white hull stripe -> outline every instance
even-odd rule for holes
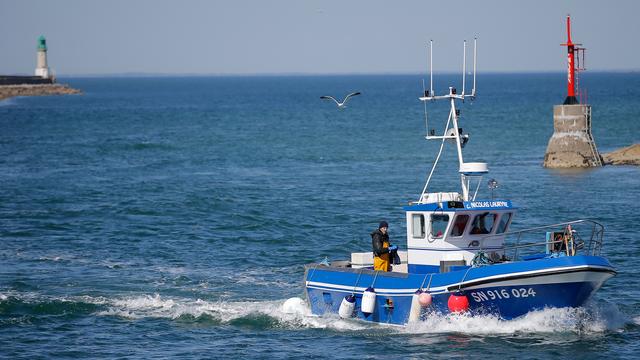
[[[600,284],[604,283],[608,279],[614,275],[606,272],[577,271],[579,272],[544,275],[544,284],[557,284],[583,282],[592,282]],[[474,285],[467,285],[462,287],[463,289],[468,290],[479,289],[487,287],[500,286],[515,286],[538,285],[540,284],[540,277],[526,277],[528,278],[523,278],[500,281]]]
[[[591,265],[580,265],[578,266],[553,268],[549,269],[528,271],[490,276],[463,282],[459,282],[437,287],[433,287],[428,290],[432,293],[442,293],[458,289],[474,289],[497,286],[540,285],[579,282],[595,282],[600,283],[611,277],[615,272],[611,268]],[[365,291],[368,287],[357,287],[327,283],[310,281],[306,281],[306,287],[321,290],[337,290],[347,293],[356,292],[361,293]],[[391,289],[375,288],[376,294],[389,295],[411,296],[418,288]]]
[[[595,274],[608,273],[612,275],[616,273],[612,268],[592,265],[577,265],[579,266],[564,267],[560,267],[538,270],[527,271],[514,273],[502,274],[476,279],[454,284],[447,286],[450,290],[453,287],[460,288],[464,288],[482,284],[485,283],[493,283],[497,280],[509,281],[510,280],[515,281],[522,280],[526,278],[534,278],[547,275],[556,275],[589,271],[589,276],[591,276],[593,272]],[[562,282],[571,282],[569,281],[559,281]],[[593,281],[591,280],[583,280],[586,281]]]
[[[500,246],[496,246],[494,247],[485,247],[481,249],[477,247],[459,247],[451,248],[447,249],[447,248],[438,248],[416,247],[409,247],[408,250],[423,251],[433,251],[437,252],[456,251],[467,251],[471,252],[487,250],[501,250],[504,248]]]

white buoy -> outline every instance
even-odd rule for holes
[[[426,307],[431,305],[432,301],[432,297],[430,293],[426,292],[422,292],[419,296],[418,300],[421,306]]]
[[[375,291],[372,287],[368,287],[363,293],[361,305],[361,311],[366,315],[372,314],[375,310],[375,305],[376,295]]]
[[[301,313],[304,309],[306,305],[304,300],[300,298],[296,297],[294,297],[286,300],[284,304],[282,306],[282,312],[288,314],[294,314]]]
[[[343,299],[338,312],[340,317],[344,319],[347,319],[352,317],[354,312],[356,299],[354,295],[348,295]]]
[[[420,319],[421,309],[421,305],[419,299],[420,295],[422,294],[422,290],[418,289],[412,296],[412,298],[409,316],[409,322],[415,322],[419,320]]]

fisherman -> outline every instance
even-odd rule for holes
[[[374,270],[379,271],[391,271],[390,252],[397,251],[398,247],[389,243],[388,228],[388,223],[385,221],[381,221],[377,230],[376,230],[371,233],[374,258]]]
[[[486,217],[490,214],[487,212],[484,213],[479,215],[476,215],[472,224],[472,228],[470,232],[470,234],[489,234],[490,232],[491,231],[486,228]]]

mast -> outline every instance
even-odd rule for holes
[[[463,44],[463,62],[462,93],[458,94],[455,87],[449,87],[449,93],[445,95],[434,95],[432,81],[432,70],[430,69],[431,84],[430,85],[430,92],[425,92],[425,96],[418,98],[424,102],[433,101],[443,99],[448,99],[451,107],[443,135],[436,135],[427,128],[426,140],[441,140],[442,142],[438,155],[433,165],[425,185],[417,203],[423,202],[427,193],[428,186],[441,154],[446,140],[455,142],[459,166],[459,170],[462,192],[462,199],[466,202],[475,198],[475,194],[471,197],[470,190],[471,180],[481,176],[488,171],[486,163],[468,162],[464,161],[462,150],[469,138],[467,134],[462,134],[462,129],[459,125],[460,117],[460,112],[456,107],[456,100],[464,101],[467,98],[474,99],[476,94],[476,49],[477,39],[474,39],[473,80],[473,87],[470,95],[465,93],[466,73],[466,39]],[[430,63],[432,63],[431,58],[432,50],[430,49]],[[430,42],[430,48],[432,47],[432,42]]]

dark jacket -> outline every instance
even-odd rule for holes
[[[388,234],[384,234],[378,229],[371,233],[372,240],[372,244],[373,252],[375,256],[379,256],[383,254],[389,253],[388,247],[383,247],[383,243],[386,241],[389,242],[389,238]]]

